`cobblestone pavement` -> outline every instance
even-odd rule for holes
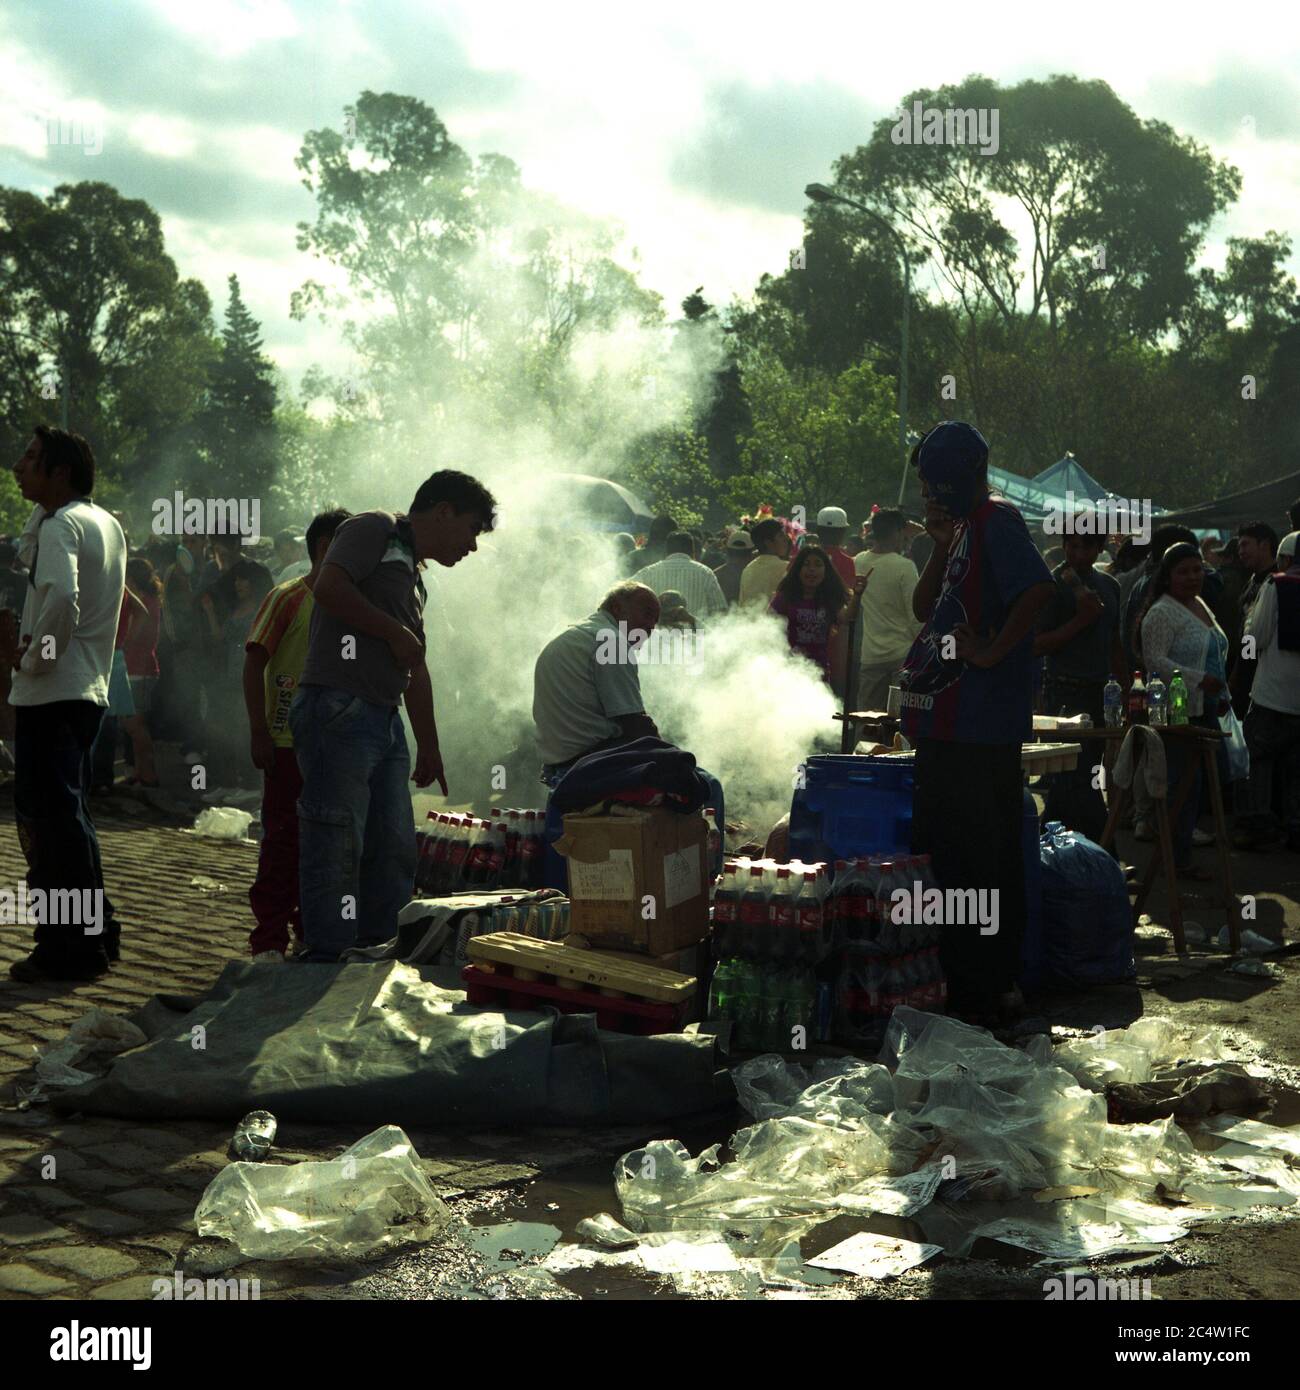
[[[44,1106],[22,1112],[0,1102],[0,1298],[149,1299],[160,1275],[258,1277],[264,1298],[360,1297],[373,1267],[345,1262],[232,1262],[229,1253],[197,1237],[191,1217],[201,1192],[226,1162],[230,1127],[226,1123],[152,1122],[57,1116]],[[179,803],[164,803],[171,820],[145,804],[119,794],[97,810],[109,888],[124,926],[123,960],[99,982],[62,989],[17,984],[7,978],[7,966],[30,949],[29,926],[0,926],[0,1097],[33,1060],[33,1048],[61,1037],[91,1005],[125,1014],[155,995],[205,992],[228,960],[245,958],[251,918],[246,895],[256,862],[253,845],[198,839],[175,828]],[[561,1223],[556,1211],[570,1199],[580,1215],[613,1207],[608,1178],[613,1158],[652,1137],[679,1137],[694,1151],[733,1130],[726,1115],[709,1136],[672,1126],[657,1134],[636,1130],[408,1131],[435,1188],[458,1210]],[[1223,953],[1200,947],[1180,961],[1163,931],[1139,932],[1137,982],[1057,999],[1048,1020],[1078,1027],[1123,1026],[1146,1010],[1247,1031],[1268,1055],[1300,1076],[1300,973],[1289,963],[1280,982],[1226,973]],[[1162,1297],[1238,1299],[1293,1297],[1300,1271],[1299,1221],[1267,1228],[1225,1228],[1179,1245],[1192,1263],[1162,1280]],[[1300,857],[1233,856],[1238,891],[1259,893],[1259,929],[1295,941],[1300,923]],[[1042,1297],[1011,1288],[1006,1274],[986,1262],[952,1262],[933,1286],[920,1271],[861,1297]],[[283,1160],[333,1157],[371,1128],[284,1126],[277,1138]],[[8,794],[0,788],[0,889],[15,890],[23,873]],[[1186,914],[1216,932],[1223,913],[1193,891]],[[1288,1106],[1274,1121],[1290,1125],[1300,1119],[1300,1095],[1293,1087]],[[226,885],[225,893],[204,893],[190,884],[199,875]],[[1155,893],[1150,912],[1163,921],[1163,894]],[[391,1297],[428,1297],[427,1287],[403,1291]],[[644,1288],[624,1296],[659,1296]]]
[[[256,1261],[230,1268],[226,1253],[197,1238],[192,1218],[200,1194],[226,1162],[230,1125],[199,1122],[140,1123],[96,1117],[61,1117],[42,1105],[25,1111],[0,1107],[0,1298],[149,1299],[154,1279],[175,1273],[260,1278],[262,1297],[336,1296],[366,1270],[346,1264]],[[35,1047],[60,1039],[74,1021],[94,1005],[123,1015],[157,994],[204,993],[228,960],[245,958],[252,919],[246,896],[257,858],[254,845],[201,839],[161,823],[142,805],[119,795],[97,812],[108,888],[123,926],[122,960],[98,982],[62,988],[19,984],[7,978],[8,965],[31,950],[29,925],[0,927],[0,1092],[32,1065]],[[558,1129],[480,1133],[408,1131],[435,1189],[452,1203],[633,1148],[648,1136],[628,1129],[574,1132]],[[369,1130],[282,1125],[276,1154],[288,1160],[333,1157]],[[23,867],[8,796],[0,792],[0,886],[14,891],[22,881]],[[189,884],[198,875],[226,885],[225,893],[203,892]]]

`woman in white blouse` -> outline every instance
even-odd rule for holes
[[[1150,587],[1148,601],[1140,626],[1141,658],[1147,670],[1169,684],[1175,670],[1180,672],[1188,694],[1188,713],[1190,722],[1218,728],[1218,715],[1226,700],[1226,663],[1229,640],[1200,596],[1205,569],[1198,547],[1182,541],[1165,551]],[[1169,795],[1173,794],[1185,771],[1187,758],[1196,758],[1196,775],[1173,831],[1175,864],[1180,877],[1206,882],[1211,875],[1191,865],[1190,858],[1200,793],[1200,750],[1195,744],[1178,740],[1166,741]]]

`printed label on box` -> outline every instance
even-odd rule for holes
[[[570,856],[568,860],[570,895],[573,899],[616,901],[631,901],[634,897],[634,875],[632,851],[627,849],[611,850],[606,860],[594,863],[584,862]]]
[[[671,911],[677,905],[697,895],[701,890],[701,879],[699,845],[691,845],[685,849],[666,855],[664,861],[665,910]]]

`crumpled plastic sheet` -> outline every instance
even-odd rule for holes
[[[98,1007],[93,1007],[72,1024],[63,1040],[39,1050],[35,1068],[37,1084],[28,1094],[28,1099],[37,1100],[49,1088],[78,1086],[94,1079],[95,1074],[79,1069],[76,1064],[93,1054],[118,1053],[146,1044],[149,1038],[135,1025]]]
[[[245,839],[253,818],[250,812],[234,807],[223,806],[207,808],[199,814],[192,828],[192,833],[203,837],[236,840]]]
[[[1126,1029],[1100,1031],[1087,1037],[1066,1042],[1053,1050],[1054,1064],[1070,1072],[1081,1086],[1100,1091],[1109,1083],[1144,1083],[1150,1081],[1158,1068],[1172,1066],[1184,1061],[1205,1062],[1223,1060],[1226,1055],[1224,1034],[1215,1027],[1201,1032],[1179,1028],[1168,1019],[1148,1017],[1138,1020]]]
[[[405,1133],[397,1126],[383,1126],[357,1142],[336,1159],[287,1165],[235,1162],[223,1169],[203,1193],[195,1213],[198,1234],[232,1241],[248,1258],[281,1259],[312,1257],[360,1256],[385,1247],[432,1238],[453,1220],[451,1212],[434,1192]]]
[[[1209,1131],[1249,1151],[1254,1135],[1259,1161],[1233,1164],[1197,1149],[1171,1117],[1152,1124],[1109,1124],[1103,1086],[1111,1080],[1147,1080],[1159,1069],[1184,1060],[1213,1061],[1223,1057],[1224,1037],[1215,1029],[1194,1036],[1156,1017],[1053,1049],[1048,1038],[1035,1038],[1024,1050],[1006,1046],[985,1029],[904,1007],[894,1010],[879,1063],[847,1058],[819,1062],[810,1072],[774,1056],[755,1057],[732,1072],[739,1100],[757,1122],[731,1137],[732,1161],[723,1163],[719,1144],[694,1157],[678,1140],[657,1140],[619,1159],[614,1180],[626,1227],[645,1241],[652,1233],[691,1232],[697,1240],[787,1248],[797,1227],[808,1230],[843,1212],[912,1216],[929,1211],[979,1215],[978,1203],[1020,1203],[1015,1210],[984,1206],[988,1219],[943,1220],[949,1253],[964,1254],[981,1235],[1060,1257],[1106,1255],[1178,1239],[1190,1224],[1258,1206],[1284,1206],[1295,1201],[1287,1165],[1296,1158],[1275,1128],[1241,1121]],[[1021,1210],[1036,1191],[1075,1188],[1056,1201]],[[1183,1205],[1161,1205],[1167,1195]]]

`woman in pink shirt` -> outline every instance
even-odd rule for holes
[[[837,574],[825,550],[817,545],[807,545],[802,548],[779,585],[768,610],[786,619],[789,646],[818,666],[829,684],[832,680],[833,639],[840,628],[850,626],[854,620],[867,582],[866,576],[856,576],[851,594]],[[836,653],[840,658],[834,665],[842,665],[842,655]]]

